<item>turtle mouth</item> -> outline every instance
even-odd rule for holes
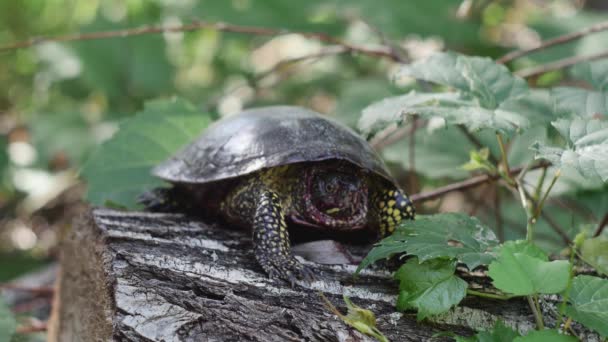
[[[307,172],[305,178],[306,191],[304,192],[304,196],[306,217],[315,224],[321,226],[348,230],[361,228],[365,226],[368,209],[368,194],[366,182],[360,182],[357,187],[352,187],[346,191],[336,195],[328,195],[322,198],[313,195],[315,173],[323,171],[315,170],[311,172]]]

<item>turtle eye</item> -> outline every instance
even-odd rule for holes
[[[326,183],[325,186],[325,191],[330,193],[334,192],[335,188],[335,185],[331,183]]]

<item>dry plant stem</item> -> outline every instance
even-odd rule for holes
[[[597,237],[601,235],[605,227],[608,226],[608,211],[604,216],[602,220],[599,224],[593,235],[593,237]]]
[[[583,62],[592,61],[601,59],[608,58],[608,51],[604,51],[595,54],[580,56],[576,56],[562,59],[552,62],[544,64],[534,67],[524,69],[516,71],[515,74],[521,77],[526,78],[537,76],[543,74],[547,72],[558,70]]]
[[[45,295],[53,295],[55,291],[56,290],[52,287],[30,287],[13,284],[0,284],[0,290],[12,290],[16,291],[29,292],[34,294]]]
[[[529,295],[531,296],[526,296],[526,298],[535,318],[537,326],[537,330],[543,330],[544,328],[544,324],[542,316],[539,309],[538,308],[538,304],[536,300],[535,301],[536,296]]]
[[[226,32],[262,36],[275,36],[287,34],[298,34],[308,38],[335,45],[339,45],[352,52],[360,53],[366,55],[384,58],[399,62],[402,58],[386,47],[374,48],[352,44],[322,32],[311,32],[291,31],[283,29],[236,25],[220,22],[212,22],[196,21],[187,25],[164,26],[145,26],[134,28],[86,33],[33,38],[25,41],[16,42],[8,45],[0,46],[0,52],[4,52],[17,49],[26,48],[46,42],[63,42],[80,41],[127,37],[151,34],[158,34],[170,32],[187,32],[205,29],[211,29]]]
[[[38,323],[30,325],[17,327],[16,331],[14,331],[18,334],[26,334],[39,332],[43,332],[47,330],[47,322],[40,322],[42,323]]]
[[[488,182],[495,181],[501,178],[499,175],[491,175],[485,174],[483,175],[475,176],[466,180],[454,183],[426,192],[411,195],[410,197],[413,202],[422,202],[432,200],[440,197],[450,192],[457,191],[462,191],[479,186]],[[513,175],[521,172],[523,168],[521,167],[510,169],[509,174]],[[541,163],[529,168],[532,170],[549,166],[545,163]]]
[[[518,50],[511,52],[498,59],[497,62],[502,64],[507,63],[513,60],[540,50],[544,49],[561,44],[567,43],[593,33],[608,30],[608,21],[606,22],[602,22],[584,29],[577,32],[570,33],[550,39],[549,39],[534,47],[526,49]]]

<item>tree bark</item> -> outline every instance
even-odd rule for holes
[[[438,332],[450,331],[469,336],[476,330],[489,329],[498,318],[523,332],[533,328],[533,318],[526,303],[519,299],[504,301],[474,298],[468,298],[450,312],[424,322],[417,322],[415,312],[395,313],[397,287],[389,272],[380,270],[364,271],[357,280],[353,280],[354,265],[322,265],[304,261],[319,275],[319,280],[309,284],[301,283],[294,288],[269,280],[255,261],[247,232],[226,227],[216,222],[205,222],[174,214],[161,214],[93,209],[77,221],[63,248],[58,325],[55,338],[60,341],[306,341],[374,341],[344,323],[324,305],[319,293],[323,293],[340,311],[346,312],[342,295],[349,296],[354,303],[375,312],[379,329],[392,341],[425,341]]]

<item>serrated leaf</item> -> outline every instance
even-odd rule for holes
[[[545,329],[547,330],[531,331],[527,335],[520,337],[516,337],[512,342],[575,342],[579,341],[573,336],[560,334],[559,331],[552,329]]]
[[[488,274],[493,280],[494,286],[502,291],[518,295],[529,295],[539,293],[551,294],[552,293],[559,293],[564,290],[567,286],[570,273],[570,265],[568,261],[564,260],[553,261],[549,262],[546,255],[535,246],[529,243],[521,241],[507,241],[501,248],[498,258],[489,265],[489,270]]]
[[[604,60],[582,63],[577,64],[571,68],[571,75],[575,78],[587,81],[596,89],[600,91],[608,91],[608,62]]]
[[[569,301],[570,305],[566,307],[566,314],[582,324],[596,331],[605,337],[608,336],[608,280],[596,277],[584,275],[579,275],[573,279],[569,295]]]
[[[400,291],[397,303],[397,309],[402,311],[407,309],[414,308],[418,310],[417,320],[421,320],[431,315],[439,314],[447,311],[453,306],[458,304],[466,295],[467,283],[454,274],[455,270],[456,264],[453,260],[439,259],[430,260],[420,263],[418,258],[411,258],[395,272],[395,278],[400,281],[399,289]]]
[[[551,95],[553,100],[555,111],[558,115],[565,116],[573,116],[571,115],[581,116],[587,118],[608,116],[608,92],[592,91],[580,88],[566,87],[556,87],[551,90]]]
[[[404,95],[386,98],[380,101],[374,103],[363,109],[358,125],[359,130],[364,134],[372,134],[394,123],[401,124],[407,114],[415,113],[415,109],[419,107],[443,104],[442,105],[447,106],[451,104],[456,105],[466,103],[459,99],[460,95],[455,93],[421,93],[412,91]]]
[[[498,245],[498,241],[493,231],[486,227],[476,218],[460,213],[442,213],[429,216],[421,216],[413,221],[405,221],[399,224],[394,234],[380,241],[368,254],[358,267],[357,272],[378,260],[387,258],[394,254],[406,252],[411,255],[415,255],[422,261],[437,258],[455,258],[466,265],[470,270],[480,265],[489,263],[495,258],[490,249]]]
[[[7,304],[5,302],[2,296],[0,296],[0,341],[5,342],[11,341],[11,338],[15,332],[16,328],[16,321],[14,316]]]
[[[109,202],[129,208],[136,208],[136,198],[140,193],[162,185],[162,181],[154,177],[150,173],[151,168],[166,159],[184,145],[195,138],[211,122],[210,115],[199,112],[194,105],[182,100],[175,99],[154,101],[147,103],[143,111],[122,123],[118,132],[95,151],[83,168],[82,173],[88,184],[87,200],[96,205],[103,205]]]
[[[451,87],[476,98],[480,106],[487,109],[495,109],[505,100],[525,94],[528,89],[527,83],[522,78],[515,76],[503,65],[498,64],[489,58],[466,56],[453,53],[436,53],[428,58],[403,67],[399,71],[397,77],[407,76]]]
[[[594,238],[588,239],[583,242],[580,250],[582,259],[596,269],[598,273],[601,273],[608,276],[608,238],[602,235]]]
[[[569,148],[565,148],[549,146],[537,142],[530,147],[536,152],[536,158],[540,158],[548,160],[556,166],[561,167],[571,168],[578,171],[582,176],[592,178],[598,178],[605,182],[608,181],[608,121],[593,120],[576,117],[572,119],[563,119],[553,122],[553,125],[568,142]]]

